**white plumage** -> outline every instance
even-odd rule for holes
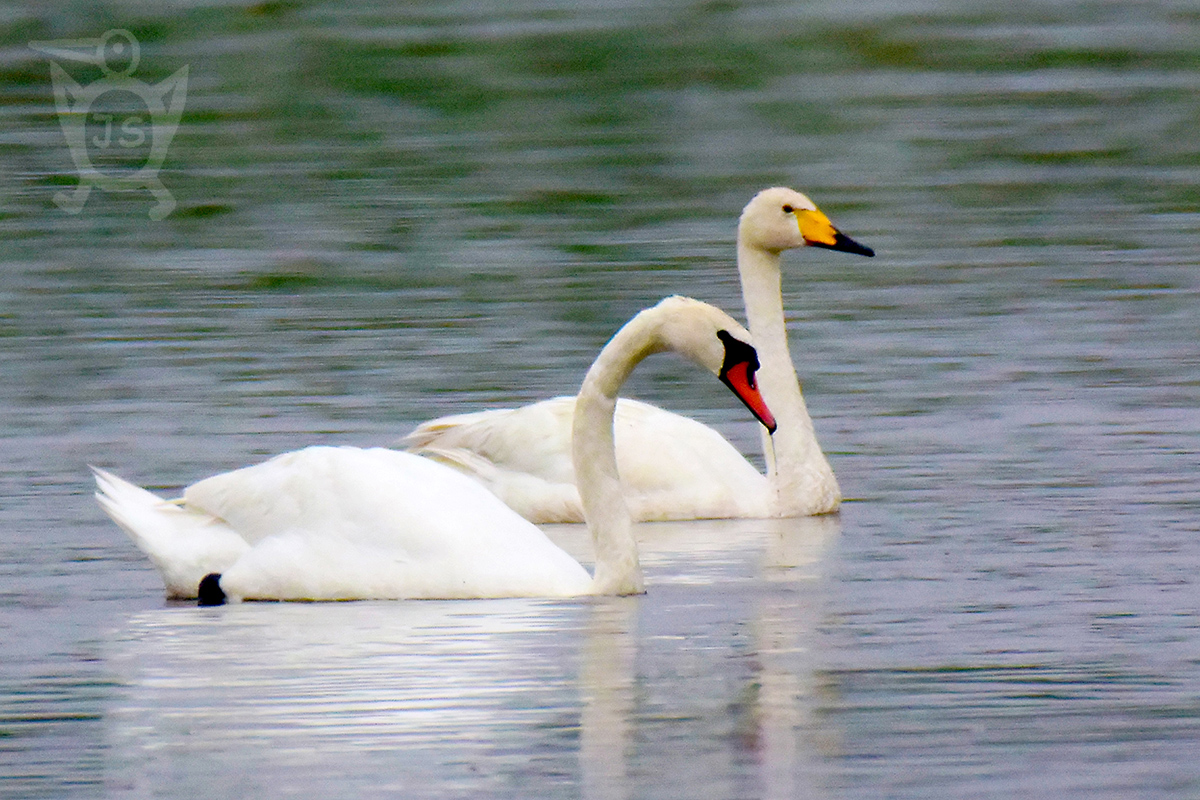
[[[672,348],[720,375],[729,366],[724,332],[747,344],[750,334],[720,310],[687,298],[670,298],[636,316],[613,337],[588,373],[574,407],[575,471],[587,476],[581,485],[597,555],[595,579],[577,562],[475,480],[434,460],[383,448],[313,447],[281,455],[263,463],[211,477],[188,487],[180,500],[166,501],[103,470],[95,470],[100,506],[126,531],[161,573],[169,597],[195,597],[202,578],[218,572],[220,589],[231,598],[305,600],[550,596],[640,592],[643,584],[627,512],[621,497],[611,438],[616,391],[637,363],[652,352]],[[735,389],[750,404],[763,404],[750,383]]]
[[[626,493],[626,502],[635,521],[769,516],[764,477],[721,434],[698,421],[625,397],[616,404],[615,429],[618,468]],[[560,397],[513,409],[497,409],[440,418],[423,426],[404,440],[412,451],[448,464],[478,480],[520,515],[537,523],[581,521],[582,508],[571,460],[571,424],[576,398]]]

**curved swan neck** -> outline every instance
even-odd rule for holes
[[[618,392],[637,364],[663,347],[654,338],[647,314],[643,312],[618,332],[602,351],[586,375],[577,397],[573,425],[573,461],[585,518],[592,536],[596,556],[593,587],[596,594],[637,594],[645,590],[631,518],[622,492],[615,454],[614,419]]]
[[[754,338],[761,365],[757,375],[760,390],[767,405],[774,411],[779,427],[773,436],[763,435],[769,475],[775,495],[776,516],[793,516],[834,511],[840,502],[840,493],[831,468],[819,447],[790,354],[782,300],[780,254],[746,243],[739,234],[738,263],[749,330]]]

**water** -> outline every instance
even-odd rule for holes
[[[11,798],[160,797],[1192,797],[1200,795],[1200,591],[1200,319],[1196,314],[1200,252],[1200,17],[1191,3],[630,3],[225,4],[43,4],[0,14],[0,533],[0,793]],[[820,436],[850,500],[836,519],[642,526],[649,593],[623,600],[257,605],[209,610],[164,603],[156,574],[92,502],[88,462],[162,490],[308,443],[384,444],[432,415],[569,393],[604,340],[634,311],[678,291],[739,311],[732,243],[736,214],[755,190],[775,183],[807,190],[844,231],[880,252],[873,261],[816,250],[787,256],[784,288],[794,353]],[[189,66],[186,109],[160,175],[178,206],[159,222],[148,190],[94,191],[74,217],[53,202],[78,179],[54,106],[49,60],[28,42],[95,37],[120,26],[142,42],[138,78],[155,85]],[[670,358],[640,369],[631,391],[716,425],[746,452],[757,452],[757,430],[723,388]],[[57,59],[81,85],[104,78],[98,67]],[[551,534],[586,559],[583,532],[567,525]]]

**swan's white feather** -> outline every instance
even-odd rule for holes
[[[618,467],[625,499],[633,518],[640,521],[767,516],[767,480],[720,433],[698,422],[643,402],[623,398],[618,401],[615,422]],[[583,515],[571,460],[571,424],[576,398],[560,397],[517,408],[491,410],[445,417],[422,424],[401,441],[414,452],[446,463],[483,484],[523,517],[539,523],[582,521]]]
[[[148,556],[162,577],[169,597],[178,598],[195,597],[200,580],[207,574],[226,570],[251,548],[249,544],[225,523],[209,514],[165,500],[104,470],[92,467],[98,487],[96,497],[103,510],[131,537],[140,550]]]
[[[166,502],[108,473],[97,471],[101,505],[133,538],[163,575],[171,595],[194,598],[200,578],[210,572],[222,572],[221,587],[234,599],[373,599],[575,595],[589,592],[592,578],[577,562],[477,483],[455,471],[417,456],[380,448],[312,447],[197,482],[185,491],[182,505]]]

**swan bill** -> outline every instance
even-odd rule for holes
[[[719,375],[720,380],[737,396],[769,433],[774,433],[777,427],[776,421],[760,392],[755,381],[755,374],[759,366],[757,353],[752,346],[736,338],[725,330],[718,331],[718,337],[725,345],[725,359]]]
[[[799,209],[795,213],[802,237],[807,245],[870,257],[875,255],[874,250],[859,243],[837,230],[830,220],[821,211],[814,209]]]
[[[874,257],[875,251],[871,248],[863,245],[835,230],[832,243],[827,243],[819,241],[809,241],[808,245],[869,257]]]

